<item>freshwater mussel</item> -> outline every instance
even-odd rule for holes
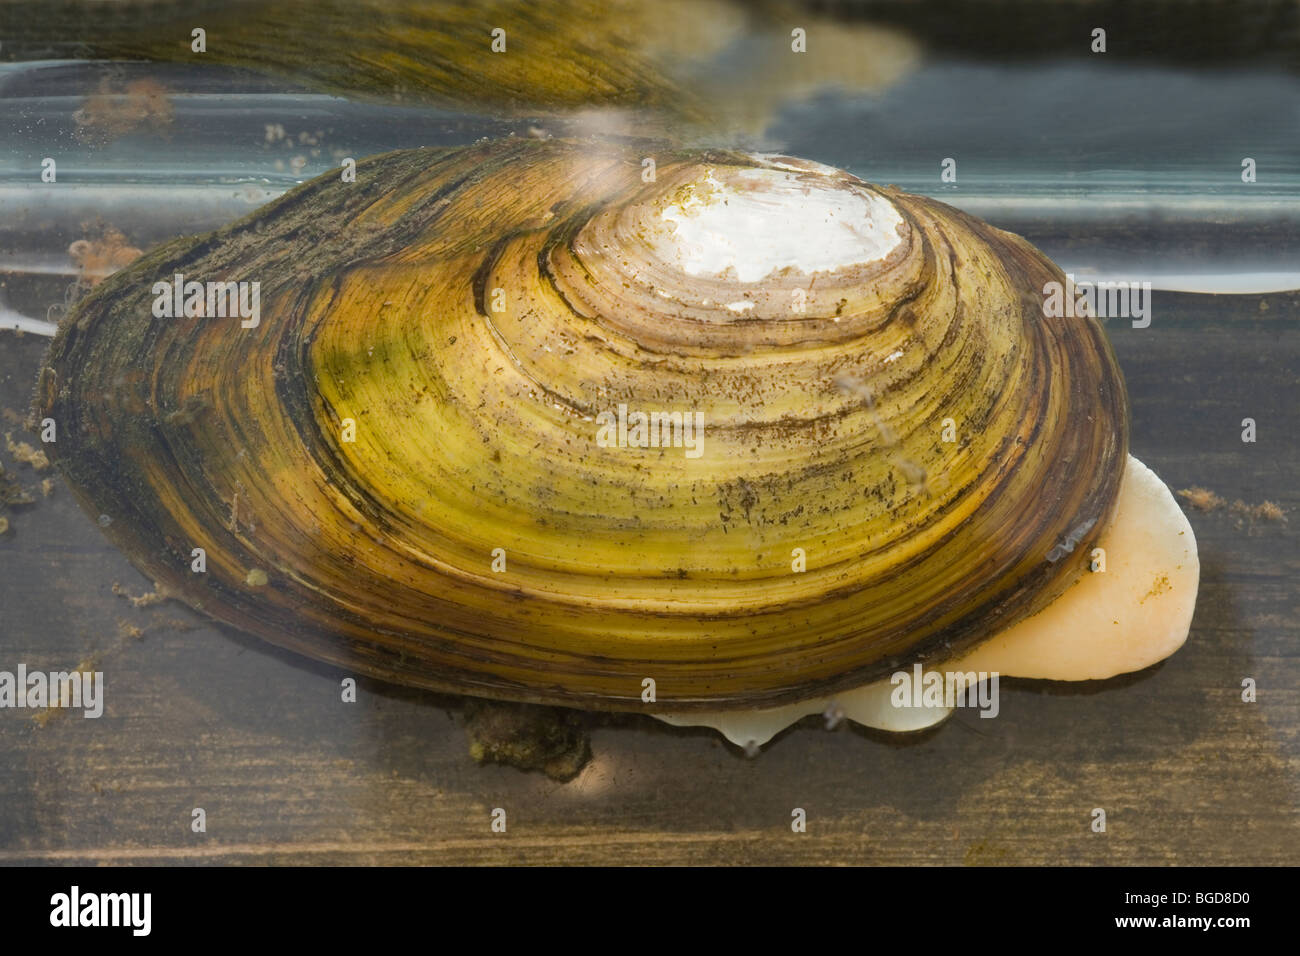
[[[96,287],[63,323],[40,373],[35,414],[58,424],[50,452],[89,514],[144,573],[203,613],[277,644],[385,680],[459,694],[595,710],[634,711],[717,727],[736,742],[762,742],[793,720],[831,705],[864,724],[903,730],[934,723],[947,709],[890,706],[889,675],[918,666],[1062,679],[1099,678],[1144,667],[1174,651],[1186,638],[1199,574],[1191,529],[1160,480],[1128,454],[1126,390],[1102,326],[1087,315],[1045,316],[1044,291],[1069,280],[1027,242],[936,201],[869,185],[846,173],[790,157],[559,140],[511,139],[383,154],[320,177],[219,232],[167,243]]]

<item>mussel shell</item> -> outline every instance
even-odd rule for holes
[[[601,143],[511,140],[462,148],[401,151],[360,162],[354,184],[325,175],[218,233],[169,243],[97,287],[60,328],[38,382],[37,414],[59,424],[53,455],[85,507],[140,569],[205,614],[289,648],[381,678],[444,691],[601,709],[691,710],[773,705],[867,683],[900,666],[947,657],[1043,606],[1074,581],[1113,507],[1128,446],[1125,388],[1103,330],[1089,317],[1043,318],[1043,286],[1066,277],[1028,243],[933,200],[880,189],[814,164],[735,153],[660,151],[655,182],[644,182],[643,151]],[[879,261],[813,275],[790,268],[757,279],[689,274],[669,255],[662,209],[705,181],[748,182],[749,171],[799,188],[834,189],[897,210],[899,245]],[[247,330],[231,317],[154,318],[154,284],[178,274],[201,281],[260,281],[261,324]],[[704,413],[703,454],[691,459],[679,448],[599,447],[596,416],[619,407]],[[206,550],[207,572],[191,572],[192,549]],[[656,681],[656,703],[642,701],[643,679]],[[807,552],[807,571],[792,571],[794,548]],[[790,310],[795,288],[806,298],[804,312]],[[941,438],[950,417],[959,440]]]
[[[713,7],[676,4],[671,10],[633,0],[353,0],[7,0],[1,11],[6,58],[45,59],[77,58],[229,66],[277,76],[297,87],[379,102],[425,103],[512,115],[596,107],[663,109],[687,118],[700,114],[704,106],[693,92],[670,77],[669,70],[724,29]],[[205,50],[194,52],[192,30],[203,28]],[[495,30],[504,44],[494,52]]]

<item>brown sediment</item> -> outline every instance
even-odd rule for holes
[[[1197,486],[1176,492],[1191,507],[1198,511],[1209,512],[1225,508],[1233,514],[1251,519],[1274,522],[1287,522],[1286,511],[1276,503],[1266,500],[1253,506],[1241,499],[1236,499],[1230,503],[1213,491]]]
[[[143,254],[142,250],[131,245],[124,234],[114,226],[97,221],[83,224],[84,238],[74,241],[67,250],[79,270],[79,278],[92,287],[114,272],[131,264]]]
[[[51,720],[72,709],[68,707],[59,706],[55,699],[55,690],[52,686],[49,690],[49,698],[46,707],[42,708],[30,718],[37,727],[43,728],[47,726]],[[78,663],[71,673],[93,673],[102,655],[94,655]]]
[[[87,96],[73,116],[78,140],[96,145],[107,145],[129,134],[145,131],[158,132],[165,130],[174,122],[175,112],[165,86],[157,80],[146,77],[130,80],[119,87],[111,76],[102,78],[95,92]]]
[[[155,583],[155,590],[138,596],[134,596],[128,593],[120,583],[114,583],[112,587],[112,593],[127,600],[136,608],[146,608],[164,602],[173,596],[162,586]]]
[[[1211,511],[1222,507],[1225,503],[1222,498],[1211,490],[1197,486],[1180,490],[1176,493],[1187,502],[1190,507],[1200,511]]]
[[[1171,590],[1172,586],[1167,575],[1161,573],[1153,582],[1151,587],[1141,600],[1142,604],[1148,599],[1159,595]]]
[[[7,508],[26,506],[35,503],[35,498],[0,464],[0,506]]]
[[[579,714],[568,709],[503,702],[466,699],[463,717],[471,757],[479,763],[497,763],[511,766],[524,771],[539,770],[557,781],[568,781],[578,774],[591,756],[588,732]]]
[[[1266,500],[1255,507],[1255,516],[1265,520],[1276,521],[1286,521],[1285,512],[1281,507],[1273,502]]]
[[[1285,511],[1277,504],[1267,500],[1255,505],[1251,505],[1239,499],[1231,504],[1230,509],[1233,513],[1258,520],[1286,522]]]
[[[45,452],[24,441],[14,441],[12,433],[6,431],[5,436],[7,450],[17,462],[29,465],[37,472],[45,471],[49,468],[50,462]]]

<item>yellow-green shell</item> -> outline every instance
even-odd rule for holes
[[[639,150],[606,144],[513,140],[455,149],[402,151],[360,162],[354,184],[333,173],[305,185],[232,227],[162,247],[98,287],[67,321],[52,346],[37,393],[38,414],[59,422],[54,455],[86,508],[143,571],[210,616],[306,654],[381,678],[445,691],[601,709],[681,710],[765,706],[863,684],[911,662],[943,658],[1040,608],[1074,580],[1113,506],[1127,448],[1124,386],[1102,329],[1088,317],[1044,318],[1043,286],[1065,276],[1026,242],[947,206],[783,159],[784,169],[891,202],[903,218],[901,246],[884,262],[812,276],[792,269],[752,283],[691,277],[656,259],[648,238],[667,199],[705,177],[769,162],[746,154]],[[261,324],[249,330],[230,317],[154,318],[154,284],[180,274],[200,280],[260,281]],[[600,447],[596,417],[619,406],[704,414],[703,454],[691,459],[679,448]],[[192,572],[193,548],[206,552],[206,573]],[[658,174],[647,183],[643,159],[653,154]],[[646,678],[655,681],[655,704],[642,701]]]

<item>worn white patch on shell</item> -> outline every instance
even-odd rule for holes
[[[693,277],[719,278],[727,274],[742,283],[757,282],[782,269],[793,269],[810,275],[880,261],[903,242],[898,230],[903,220],[889,200],[852,184],[842,176],[821,181],[812,175],[768,168],[733,169],[719,175],[710,167],[702,178],[688,185],[659,215],[668,228],[652,240],[656,253]]]
[[[963,657],[932,669],[944,672],[982,672],[1004,676],[1064,680],[1101,679],[1146,668],[1174,653],[1187,640],[1199,585],[1199,561],[1192,528],[1167,486],[1143,463],[1129,455],[1117,500],[1115,515],[1094,546],[1105,550],[1106,571],[1086,574],[1045,609],[985,641]],[[891,701],[892,683],[887,679],[844,693],[767,710],[655,715],[671,724],[712,727],[740,746],[761,745],[803,717],[832,709],[865,726],[894,731],[918,730],[939,723],[952,711],[945,707],[894,707]]]

